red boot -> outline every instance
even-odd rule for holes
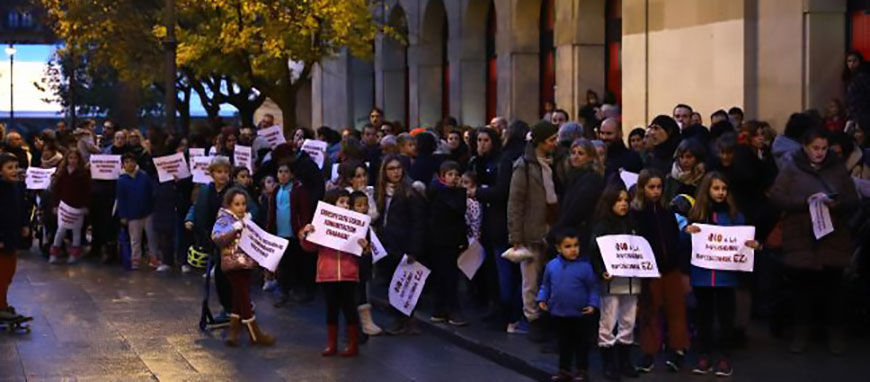
[[[328,327],[328,339],[326,348],[320,354],[325,357],[335,355],[337,352],[337,345],[338,327],[337,325],[329,324]]]
[[[69,252],[69,256],[67,260],[67,264],[74,264],[78,263],[82,255],[82,248],[80,247],[72,247]]]
[[[342,357],[353,357],[358,355],[358,349],[359,327],[357,324],[347,325],[348,345],[341,354]]]

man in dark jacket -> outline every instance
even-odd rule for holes
[[[610,176],[618,173],[619,169],[635,173],[639,173],[643,167],[643,163],[642,159],[638,153],[627,148],[623,140],[623,134],[621,124],[619,121],[613,118],[608,118],[603,121],[599,130],[599,138],[604,141],[607,148],[607,152],[605,164],[605,179],[610,179]]]

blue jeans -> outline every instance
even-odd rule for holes
[[[495,262],[498,275],[500,298],[501,302],[509,323],[514,323],[519,321],[522,316],[522,279],[519,265],[502,258],[501,254],[505,252],[508,248],[507,246],[494,246],[495,250],[491,255],[495,257]]]

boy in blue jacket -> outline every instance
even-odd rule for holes
[[[160,264],[158,253],[158,242],[152,219],[154,192],[152,181],[146,172],[140,169],[137,163],[135,155],[131,153],[127,153],[122,156],[122,163],[123,171],[116,184],[117,210],[121,225],[127,226],[130,238],[131,248],[131,269],[139,269],[142,253],[142,235],[144,231],[148,241],[148,249],[151,253],[151,266],[157,268]]]
[[[566,228],[556,232],[555,237],[556,248],[559,256],[548,263],[545,269],[537,300],[541,309],[549,312],[553,319],[557,331],[559,354],[559,373],[552,378],[553,381],[570,381],[572,377],[571,372],[572,356],[576,359],[577,372],[575,381],[587,381],[589,343],[596,324],[594,313],[599,307],[599,284],[592,266],[586,259],[580,259],[579,235],[574,229]]]

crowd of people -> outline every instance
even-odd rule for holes
[[[658,358],[673,372],[684,368],[690,346],[696,353],[692,373],[731,376],[731,354],[744,340],[751,315],[767,316],[778,328],[791,327],[789,351],[803,353],[815,324],[825,327],[830,352],[843,353],[847,284],[868,290],[864,235],[870,226],[865,211],[870,168],[870,122],[867,111],[867,63],[852,53],[846,63],[847,102],[831,101],[824,114],[814,110],[796,113],[779,130],[760,120],[746,120],[740,107],[712,112],[707,127],[701,114],[685,103],[653,118],[648,127],[623,132],[619,107],[591,92],[575,121],[563,110],[553,107],[534,125],[498,117],[482,128],[460,126],[448,117],[432,128],[406,129],[375,108],[363,129],[297,128],[273,148],[258,131],[275,126],[273,116],[265,115],[256,128],[225,126],[213,136],[179,136],[156,127],[122,129],[107,120],[99,133],[90,119],[72,131],[62,123],[25,143],[18,131],[5,132],[0,160],[0,290],[0,320],[21,318],[5,299],[16,267],[15,249],[27,249],[38,238],[49,264],[75,264],[88,253],[106,263],[127,257],[129,270],[149,266],[160,272],[179,270],[185,273],[211,265],[222,312],[215,319],[229,322],[227,345],[238,347],[243,330],[254,344],[270,346],[276,341],[258,327],[248,289],[255,283],[276,292],[276,306],[312,302],[319,283],[325,295],[328,335],[324,356],[338,354],[339,314],[345,315],[348,345],[340,355],[354,356],[368,336],[420,333],[414,318],[395,311],[393,324],[382,330],[371,317],[370,294],[389,280],[404,256],[433,270],[426,287],[433,300],[431,322],[467,326],[462,290],[469,290],[474,303],[489,308],[487,316],[509,334],[524,334],[536,343],[558,342],[559,372],[553,380],[587,380],[589,350],[594,341],[601,353],[604,375],[609,381],[653,371]],[[756,250],[756,269],[752,273],[706,269],[690,264],[691,236],[699,231],[698,224],[755,226],[756,237],[741,244]],[[373,264],[370,238],[359,240],[366,252],[360,257],[309,242],[313,212],[320,201],[369,216],[388,256]],[[608,275],[596,238],[616,234],[642,235],[651,246],[661,277],[646,279]],[[238,245],[246,218],[290,243],[275,272],[253,272],[260,267]],[[180,153],[189,159],[195,148],[213,156],[208,168],[210,184],[194,184],[189,178],[159,183],[153,158]],[[464,289],[456,259],[475,241],[485,250],[484,264]],[[90,157],[96,154],[120,155],[123,167],[118,180],[91,180]],[[829,209],[834,232],[815,239],[808,203],[819,197]],[[29,191],[21,184],[28,166],[57,169],[48,190]],[[56,226],[59,204],[89,211],[82,230]],[[322,167],[302,147],[306,139],[327,142]],[[236,145],[252,147],[253,170],[234,163]],[[625,184],[625,172],[638,175],[636,184]],[[641,358],[631,357],[638,342]]]

